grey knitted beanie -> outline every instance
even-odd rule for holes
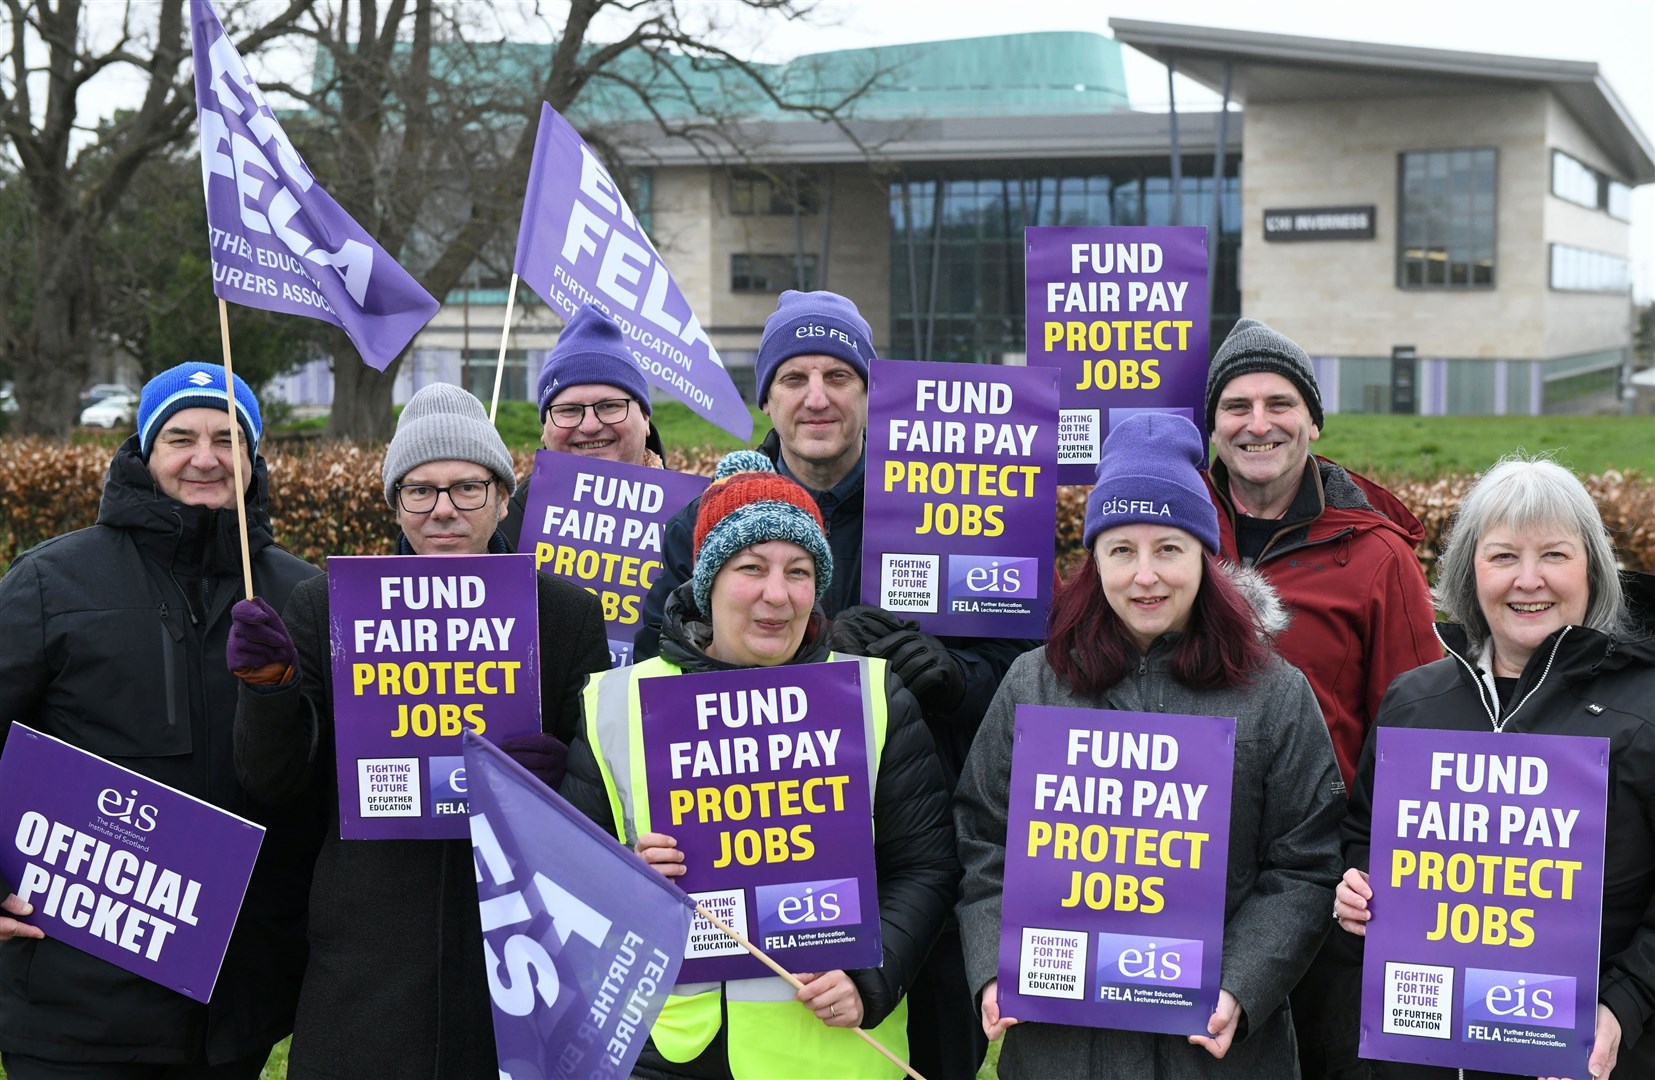
[[[1225,386],[1236,377],[1259,372],[1271,372],[1285,377],[1297,387],[1304,400],[1314,424],[1323,427],[1323,407],[1311,359],[1299,345],[1260,321],[1244,318],[1238,322],[1211,358],[1206,386],[1206,429],[1212,431],[1218,400]]]
[[[403,409],[383,464],[384,497],[394,509],[396,505],[395,486],[411,471],[428,462],[447,460],[469,461],[489,470],[503,483],[509,497],[516,489],[512,459],[495,427],[490,423],[482,403],[468,391],[451,384],[433,382],[416,392]]]

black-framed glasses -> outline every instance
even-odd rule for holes
[[[591,410],[601,424],[612,425],[620,423],[629,415],[631,398],[620,398],[603,400],[587,405],[569,403],[550,405],[547,411],[555,427],[563,428],[575,428],[581,425],[587,410]]]
[[[466,480],[447,486],[439,486],[424,484],[397,484],[396,489],[399,505],[403,511],[419,514],[429,513],[435,510],[439,497],[446,492],[455,510],[463,511],[480,509],[487,504],[493,484],[493,479],[481,480]]]

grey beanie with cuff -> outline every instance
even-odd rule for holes
[[[515,492],[516,484],[511,456],[480,401],[473,394],[453,384],[433,383],[418,390],[404,407],[386,454],[383,469],[384,493],[387,503],[396,508],[396,485],[411,471],[432,461],[455,460],[471,462],[489,470],[505,487],[508,497]]]

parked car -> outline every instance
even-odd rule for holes
[[[80,404],[83,409],[114,396],[122,395],[136,400],[139,394],[124,384],[104,383],[95,384],[82,393],[80,397]]]
[[[82,426],[93,426],[112,429],[118,426],[129,426],[133,424],[139,398],[129,392],[108,396],[82,410],[79,421]]]
[[[16,414],[19,409],[12,384],[8,382],[0,386],[0,413]]]

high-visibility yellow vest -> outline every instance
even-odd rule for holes
[[[782,978],[772,976],[719,983],[682,983],[675,986],[650,1034],[656,1050],[666,1061],[684,1063],[698,1057],[716,1037],[723,1015],[729,1068],[735,1080],[829,1080],[898,1077],[901,1071],[848,1029],[828,1027],[794,998],[794,989]],[[642,752],[642,721],[638,685],[642,679],[679,674],[681,669],[658,656],[629,667],[606,671],[590,680],[584,692],[585,732],[603,777],[619,839],[634,847],[639,834],[652,832],[646,774]],[[863,717],[868,759],[870,793],[874,789],[888,722],[884,660],[828,654],[829,661],[855,662],[862,666]],[[907,1057],[907,998],[870,1033],[901,1059]]]

